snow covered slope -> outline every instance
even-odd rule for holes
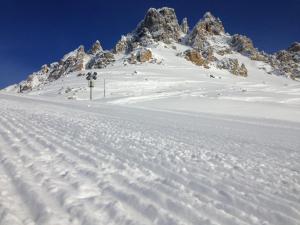
[[[271,56],[257,50],[249,38],[239,35],[232,36],[226,33],[221,21],[208,12],[190,32],[186,18],[179,26],[174,10],[167,8],[149,10],[144,19],[134,31],[121,39],[113,51],[104,51],[98,41],[86,53],[83,46],[64,56],[60,62],[45,65],[25,81],[2,90],[0,96],[0,225],[190,225],[300,225],[300,83],[296,81],[299,67],[300,44],[296,43],[286,51]],[[89,90],[85,76],[89,72],[98,72],[98,77],[93,92],[94,100],[89,102]]]
[[[99,74],[94,89],[94,100],[114,104],[128,104],[137,106],[163,109],[178,110],[225,114],[295,121],[300,121],[300,83],[284,77],[271,75],[266,71],[259,69],[267,65],[262,62],[254,61],[238,53],[232,54],[232,58],[237,58],[248,67],[248,77],[235,76],[226,70],[217,69],[213,66],[209,69],[197,66],[181,57],[176,56],[180,52],[185,51],[188,47],[178,44],[167,45],[160,43],[151,46],[153,57],[159,60],[161,64],[147,62],[123,66],[123,56],[112,65],[102,69],[95,69],[71,73],[59,79],[35,88],[31,91],[19,94],[24,95],[47,97],[53,99],[65,99],[81,101],[89,100],[89,90],[85,76],[77,75],[91,71],[95,71]],[[106,99],[104,95],[104,78],[106,82]],[[223,56],[218,56],[221,60]],[[7,90],[8,94],[12,92]]]
[[[299,136],[300,124],[281,121],[210,115],[201,113],[191,113],[169,112],[132,108],[95,102],[89,105],[85,102],[62,100],[49,101],[50,98],[22,97],[5,94],[0,94],[0,225],[30,225],[54,225],[149,224],[165,225],[188,224],[216,224],[241,225],[245,224],[284,225],[298,225],[300,221],[300,141]]]

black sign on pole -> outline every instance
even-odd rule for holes
[[[97,72],[93,72],[95,73],[88,72],[86,76],[86,78],[88,81],[88,85],[90,89],[90,100],[92,100],[92,90],[94,87],[94,80],[98,79],[97,78]]]

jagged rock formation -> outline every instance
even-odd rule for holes
[[[93,45],[91,49],[88,53],[93,55],[97,55],[96,54],[103,51],[103,49],[98,39]]]
[[[120,54],[118,53],[122,54],[126,53],[130,50],[131,46],[130,42],[130,38],[127,37],[123,35],[114,48],[113,51],[116,54]]]
[[[232,73],[232,74],[241,76],[246,77],[248,76],[248,71],[245,66],[244,64],[239,65],[239,63],[237,59],[225,58],[217,62],[217,67],[220,69],[225,69]]]
[[[186,39],[186,43],[194,48],[199,50],[203,50],[206,47],[210,45],[207,41],[207,36],[216,35],[220,35],[225,33],[225,30],[222,23],[220,19],[215,17],[209,12],[206,12],[204,16],[196,25]]]
[[[249,57],[253,60],[260,61],[267,61],[267,56],[263,54],[265,53],[260,52],[255,48],[251,39],[245,36],[236,34],[232,36],[231,43],[230,43],[233,50],[238,52],[244,55]]]
[[[138,52],[137,56],[137,60],[142,63],[145,62],[150,61],[152,58],[152,54],[151,50],[147,49],[142,49]]]
[[[243,54],[248,55],[252,55],[252,54],[255,50],[253,43],[251,39],[245,36],[236,34],[232,36],[231,44],[232,48],[232,49]]]
[[[47,74],[48,73],[50,69],[47,64],[44,64],[41,68],[41,73],[43,74]]]
[[[291,78],[293,79],[298,78],[300,78],[300,43],[296,42],[295,42],[286,50],[279,51],[279,52],[274,55],[274,57],[270,58],[270,63],[280,75],[285,74]]]
[[[51,63],[48,67],[48,65],[43,65],[41,69],[37,72],[34,73],[30,75],[26,81],[27,82],[22,82],[21,85],[20,91],[23,91],[30,90],[35,87],[41,84],[53,81],[58,79],[64,75],[77,71],[81,71],[81,70],[85,69],[85,61],[89,61],[90,57],[89,55],[85,53],[84,46],[81,45],[75,50],[66,55],[58,62]]]
[[[223,56],[228,54],[232,54],[232,49],[231,48],[227,48],[225,49],[219,50],[218,49],[217,54]]]
[[[84,60],[87,55],[84,50],[84,46],[80,46],[74,51],[64,56],[62,60],[61,59],[59,63],[54,63],[50,65],[50,71],[49,75],[48,80],[56,80],[62,76],[63,75],[73,72],[83,70],[85,66],[84,65]]]
[[[236,75],[247,76],[248,72],[244,64],[240,65],[237,59],[232,58],[231,54],[239,53],[253,60],[261,61],[269,65],[271,69],[266,70],[267,73],[287,76],[293,79],[300,78],[300,44],[297,42],[293,44],[287,49],[274,54],[267,54],[258,50],[254,45],[251,39],[245,36],[236,34],[232,36],[226,33],[222,21],[207,11],[191,31],[190,31],[187,18],[183,19],[181,24],[179,25],[174,9],[165,7],[158,9],[150,8],[143,19],[134,31],[121,38],[112,51],[104,51],[99,41],[95,42],[90,50],[86,54],[83,45],[63,57],[59,62],[55,62],[49,65],[43,65],[40,70],[30,75],[26,81],[21,83],[21,91],[29,90],[41,84],[56,80],[65,75],[77,71],[81,71],[87,69],[101,69],[113,64],[118,58],[122,58],[124,65],[128,63],[134,64],[147,62],[161,64],[163,59],[158,60],[154,58],[151,49],[154,46],[158,46],[157,42],[163,42],[166,48],[172,48],[177,51],[177,55],[183,57],[196,65],[202,66],[208,68],[215,65],[221,69],[225,69]],[[184,45],[189,48],[182,53],[176,46],[175,43]],[[225,59],[219,60],[215,57],[219,57],[227,55]]]
[[[151,62],[149,61],[153,60],[153,55],[150,49],[145,48],[141,48],[136,51],[131,53],[130,57],[126,59],[127,62],[131,64],[135,64],[139,62],[140,63]]]
[[[99,69],[106,68],[106,67],[116,61],[115,60],[114,54],[110,53],[112,52],[104,51],[106,52],[100,51],[102,52],[97,53],[95,57],[92,58],[86,66],[87,69]]]
[[[39,72],[34,73],[28,77],[26,81],[21,82],[19,86],[19,91],[23,92],[24,91],[32,90],[37,84],[44,83],[47,78],[44,75],[41,71],[37,71]]]
[[[182,21],[181,26],[181,30],[184,34],[188,34],[189,30],[189,27],[187,18],[184,18]]]
[[[144,19],[138,25],[134,32],[131,33],[126,36],[122,36],[121,40],[117,44],[114,49],[114,53],[128,53],[138,47],[143,46],[147,46],[157,41],[161,41],[166,43],[170,43],[173,41],[177,42],[180,38],[181,28],[178,22],[174,9],[163,7],[165,8],[158,9],[150,8],[147,13]]]
[[[293,53],[294,53],[298,56],[296,58],[298,59],[295,59],[299,62],[300,45],[300,44],[299,42],[295,42],[288,48],[288,52]]]
[[[197,51],[195,50],[188,50],[183,53],[183,54],[186,60],[190,61],[196,65],[206,67],[204,68],[209,68],[208,65],[209,62]]]
[[[174,9],[173,9],[165,7],[164,8],[158,9],[150,8],[147,13],[144,19],[139,25],[136,30],[137,39],[138,38],[145,36],[149,31],[148,35],[150,35],[153,39],[154,40],[167,42],[171,40],[177,41],[179,39],[180,35],[180,28]]]
[[[208,47],[207,49],[202,52],[202,54],[208,62],[212,62],[217,60],[217,59],[214,55],[214,51],[213,47]]]

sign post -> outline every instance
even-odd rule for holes
[[[91,102],[93,98],[92,91],[93,87],[94,89],[94,80],[98,79],[97,78],[97,74],[96,72],[92,73],[91,72],[87,73],[86,79],[88,80],[88,85],[90,89],[90,98]]]
[[[104,81],[103,86],[104,86],[103,89],[104,93],[103,91],[104,97],[105,99],[106,95],[106,82],[104,77]]]

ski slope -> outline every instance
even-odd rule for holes
[[[192,111],[169,110],[144,104],[121,105],[101,102],[74,101],[40,96],[23,96],[1,93],[0,101],[0,225],[7,225],[143,225],[189,225],[210,225],[300,225],[300,124],[293,121],[215,114]]]
[[[281,120],[287,120],[293,122],[300,122],[300,83],[284,77],[268,74],[270,65],[259,61],[254,61],[238,53],[222,56],[215,54],[219,59],[226,57],[236,59],[246,65],[249,74],[246,78],[233,75],[226,70],[217,69],[213,63],[208,70],[196,65],[177,55],[186,50],[187,46],[177,44],[167,45],[160,42],[150,47],[154,58],[162,64],[149,63],[135,64],[124,64],[124,55],[116,55],[117,61],[106,68],[74,72],[63,76],[58,80],[38,85],[30,91],[22,94],[38,97],[45,97],[57,101],[66,100],[79,102],[89,100],[89,90],[85,76],[78,76],[78,74],[85,74],[89,72],[97,72],[98,76],[93,93],[94,101],[117,105],[134,106],[176,111],[202,112],[212,114],[228,115]],[[15,93],[20,89],[14,85],[7,88],[2,92]],[[105,78],[106,98],[103,98],[104,80]],[[222,46],[223,42],[217,44]]]

